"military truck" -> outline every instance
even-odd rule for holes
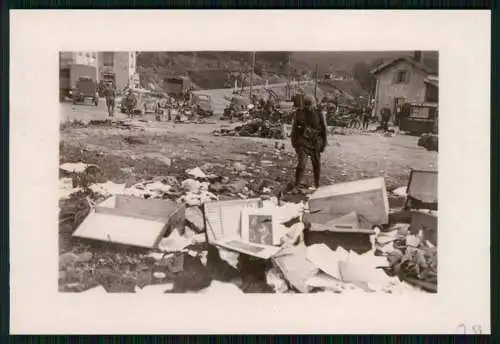
[[[97,76],[97,68],[93,66],[86,65],[80,64],[74,64],[60,68],[60,100],[63,101],[67,98],[73,98],[73,93],[76,89],[77,85],[77,81],[81,78],[89,78],[96,82]]]

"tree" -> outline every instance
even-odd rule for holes
[[[362,88],[371,94],[374,92],[375,87],[376,83],[376,79],[370,72],[372,68],[365,62],[358,62],[353,68],[352,73],[354,78],[358,81]]]

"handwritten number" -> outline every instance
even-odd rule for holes
[[[457,326],[457,333],[460,334],[467,334],[467,327],[466,325],[462,323]],[[482,329],[480,325],[472,325],[472,334],[482,334]]]
[[[473,325],[472,328],[474,334],[482,334],[482,330],[480,325]]]

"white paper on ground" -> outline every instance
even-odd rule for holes
[[[308,278],[305,282],[305,284],[311,287],[325,288],[334,289],[341,289],[343,283],[341,280],[333,278],[333,277],[323,272],[318,272],[318,273]]]
[[[402,197],[406,197],[407,195],[407,188],[408,187],[404,186],[393,190],[392,193],[397,196]]]
[[[288,282],[299,291],[303,293],[309,292],[305,281],[310,277],[318,272],[318,268],[306,258],[307,247],[298,245],[300,246],[295,246],[285,247],[271,259],[281,271]]]
[[[168,237],[161,239],[158,245],[158,249],[162,251],[179,251],[183,250],[186,246],[192,245],[192,241],[180,235],[176,229],[174,229],[170,235]]]
[[[218,247],[219,254],[222,260],[223,260],[236,269],[238,264],[238,260],[240,253],[228,250],[224,248],[220,247]]]
[[[121,194],[125,192],[125,185],[127,184],[118,184],[114,183],[111,181],[107,181],[106,183],[94,184],[90,186],[90,189],[94,192],[99,193],[105,196],[109,196],[119,194]]]
[[[343,261],[339,263],[341,278],[344,282],[357,283],[372,283],[376,285],[386,285],[390,282],[390,278],[383,270],[374,268],[363,264]]]
[[[61,199],[65,199],[69,198],[70,195],[79,191],[83,189],[81,188],[73,188],[72,183],[73,183],[71,178],[61,178],[59,181],[60,185],[59,190],[59,198]]]
[[[315,266],[324,272],[333,277],[340,280],[341,276],[339,266],[339,262],[347,260],[347,254],[345,254],[343,249],[338,252],[336,251],[332,251],[329,247],[324,244],[316,244],[308,247],[307,250],[307,259]]]
[[[202,179],[207,177],[207,175],[198,167],[195,168],[186,170],[186,173],[189,175],[195,177],[193,178],[198,178]]]
[[[171,186],[163,183],[159,181],[151,183],[147,184],[146,183],[146,188],[152,191],[167,192],[172,188]]]
[[[225,238],[214,242],[214,244],[230,250],[265,259],[269,259],[270,257],[274,255],[282,249],[282,247],[276,246],[259,245],[257,244],[247,242],[238,237],[231,238]]]

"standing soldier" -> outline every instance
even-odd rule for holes
[[[368,108],[370,107],[363,107],[362,118],[363,122],[362,125],[362,129],[367,130],[368,128],[371,116],[371,110]]]
[[[124,100],[125,101],[125,105],[126,111],[129,117],[129,118],[133,118],[135,106],[136,106],[137,100],[131,89],[128,89]]]
[[[322,114],[314,109],[314,99],[310,96],[304,96],[303,106],[301,106],[297,109],[296,116],[292,129],[291,140],[294,148],[297,154],[298,162],[296,170],[295,187],[300,187],[300,183],[304,173],[307,157],[311,157],[314,177],[314,184],[315,188],[319,188],[320,176],[320,156],[327,144],[327,134],[325,120]],[[296,98],[296,104],[300,105],[302,101]]]
[[[111,84],[106,85],[104,92],[109,117],[112,117],[114,113],[115,103],[116,91],[116,87],[113,83],[109,83]]]
[[[381,109],[381,129],[384,129],[382,130],[387,131],[388,129],[389,120],[390,120],[392,114],[390,109],[386,107],[385,107]]]

